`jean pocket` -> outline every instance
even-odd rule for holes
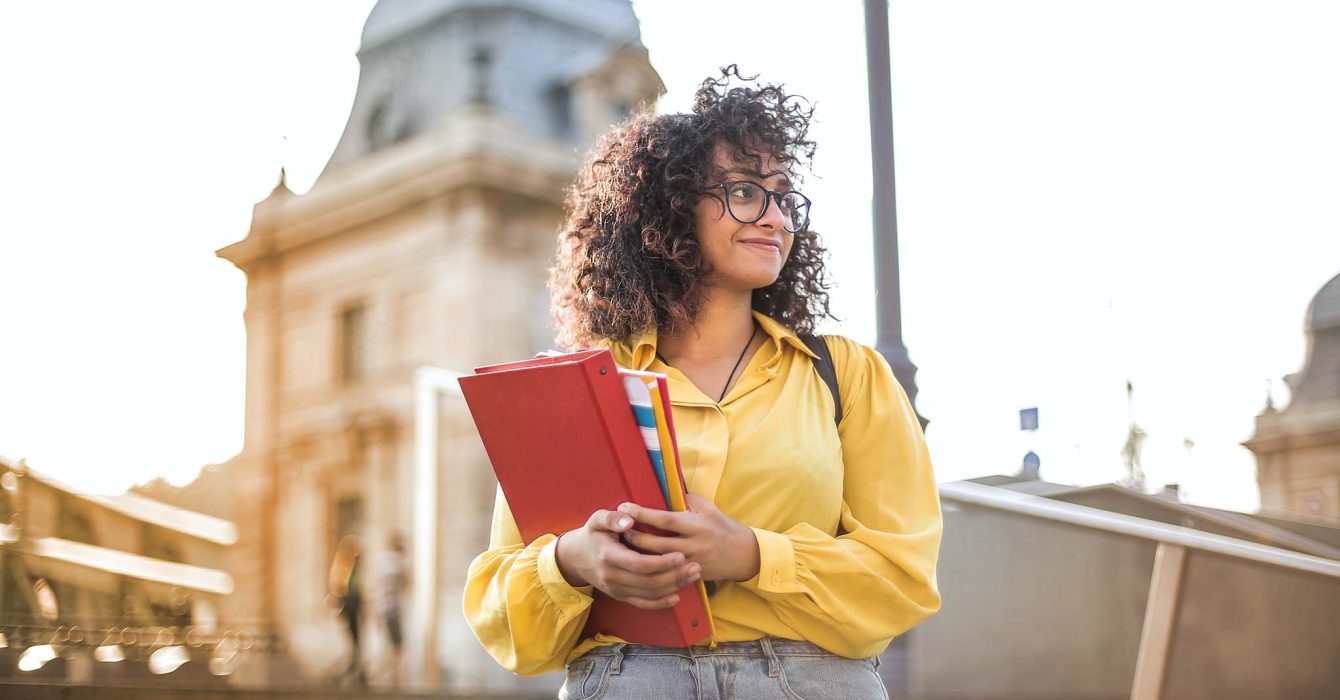
[[[568,665],[566,678],[558,697],[562,700],[592,700],[603,690],[610,665],[610,657],[600,657],[584,656],[574,661]]]
[[[820,657],[782,656],[780,660],[780,681],[784,696],[789,700],[817,700],[825,698],[843,698],[847,700],[883,700],[888,697],[880,678],[873,668],[873,662],[869,659],[848,659],[834,656]]]

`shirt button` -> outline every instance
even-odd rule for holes
[[[771,578],[771,582],[774,584],[779,584],[780,582],[780,576],[778,575],[773,575]]]

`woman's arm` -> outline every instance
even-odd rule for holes
[[[556,536],[544,535],[528,546],[524,544],[500,489],[495,502],[489,548],[472,562],[466,580],[463,605],[466,619],[483,646],[496,661],[509,671],[526,675],[562,670],[567,654],[578,642],[592,602],[592,587],[571,587],[559,572],[555,558]]]
[[[843,396],[843,421],[839,427],[844,463],[844,495],[838,537],[803,523],[781,533],[755,530],[761,550],[759,576],[740,584],[773,603],[780,618],[815,643],[844,656],[863,657],[880,652],[888,641],[937,612],[941,601],[934,578],[942,529],[938,492],[919,421],[907,397],[883,358],[870,348],[837,337],[833,352]]]
[[[619,539],[634,523],[622,513],[602,510],[594,512],[583,526],[558,536],[544,535],[528,546],[524,544],[500,490],[495,505],[489,549],[474,560],[468,573],[463,606],[467,620],[484,647],[504,668],[520,674],[535,674],[562,669],[567,656],[580,639],[592,601],[593,585],[611,597],[648,609],[671,607],[679,601],[674,592],[698,579],[699,564],[687,562],[683,554],[645,555],[629,549]]]

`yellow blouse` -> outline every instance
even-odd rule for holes
[[[680,372],[655,358],[656,333],[609,345],[619,366],[667,374],[683,474],[689,492],[712,501],[727,515],[754,529],[760,548],[760,573],[750,581],[720,583],[710,602],[719,643],[769,637],[809,641],[843,657],[860,658],[876,655],[895,637],[932,615],[941,605],[934,572],[943,528],[937,489],[921,428],[906,396],[883,358],[870,348],[841,337],[829,337],[843,405],[843,422],[834,430],[832,396],[809,360],[813,355],[795,333],[764,315],[754,314],[768,338],[720,405],[705,395]],[[473,561],[463,595],[465,616],[486,650],[506,669],[525,675],[555,671],[592,648],[623,641],[606,635],[580,639],[592,599],[592,588],[567,585],[555,562],[555,535],[545,535],[525,546],[500,492],[493,519],[489,549]]]

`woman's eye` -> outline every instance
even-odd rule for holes
[[[755,195],[754,188],[747,185],[734,185],[729,190],[730,196],[738,199],[745,200],[752,199]]]

